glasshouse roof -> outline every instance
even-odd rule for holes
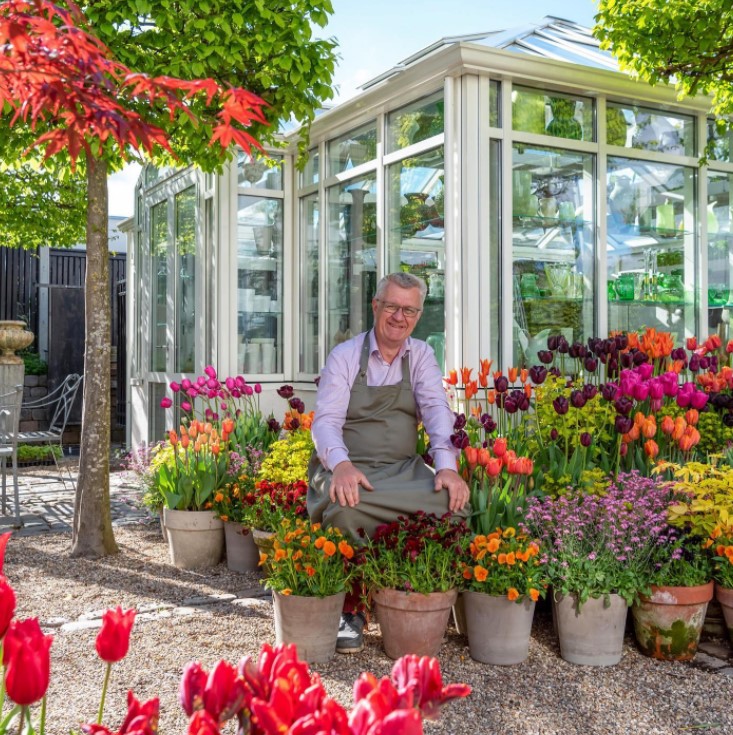
[[[618,64],[609,52],[600,49],[599,42],[591,33],[591,29],[568,20],[546,15],[541,21],[504,30],[448,37],[443,38],[406,58],[387,71],[363,85],[361,89],[367,89],[387,79],[429,56],[450,46],[462,43],[468,43],[517,52],[609,70],[618,71]]]

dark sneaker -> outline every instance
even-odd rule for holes
[[[363,636],[363,631],[366,621],[363,613],[343,613],[340,620],[336,649],[338,653],[345,654],[358,653],[362,651],[364,647]]]

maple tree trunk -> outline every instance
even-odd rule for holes
[[[118,552],[111,522],[109,476],[110,434],[110,385],[111,323],[108,257],[108,212],[107,163],[87,155],[87,179],[88,193],[87,208],[85,302],[85,342],[82,423],[78,482],[76,490],[71,555],[96,558]]]

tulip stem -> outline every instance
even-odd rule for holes
[[[21,735],[23,731],[24,721],[28,712],[28,705],[21,707],[20,715],[19,718],[19,722],[18,735]]]
[[[101,725],[103,715],[104,707],[108,685],[111,669],[111,663],[107,663],[103,685],[99,708],[97,722],[98,725]]]
[[[45,735],[46,708],[47,704],[47,697],[45,694],[41,703],[41,709],[39,721],[39,726],[38,731],[39,735]]]

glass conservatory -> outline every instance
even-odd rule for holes
[[[556,18],[545,18],[541,25],[487,35],[443,39],[375,79],[357,97],[321,114],[312,126],[308,163],[296,168],[297,132],[284,137],[284,147],[265,159],[241,155],[218,177],[195,171],[146,171],[139,182],[135,217],[128,222],[130,280],[128,356],[131,443],[159,438],[176,417],[159,406],[169,380],[195,375],[212,362],[222,375],[241,374],[262,382],[264,407],[277,406],[274,389],[284,382],[295,383],[299,394],[312,403],[315,378],[332,346],[372,326],[371,299],[380,276],[399,269],[422,276],[429,287],[424,311],[414,334],[430,343],[443,370],[492,358],[496,366],[532,364],[550,334],[562,334],[570,341],[646,326],[672,332],[676,340],[717,331],[726,336],[733,300],[732,158],[729,138],[719,135],[705,100],[678,101],[673,90],[635,82],[617,71],[613,59],[601,51],[587,29]],[[708,143],[713,143],[706,167],[699,163]]]

